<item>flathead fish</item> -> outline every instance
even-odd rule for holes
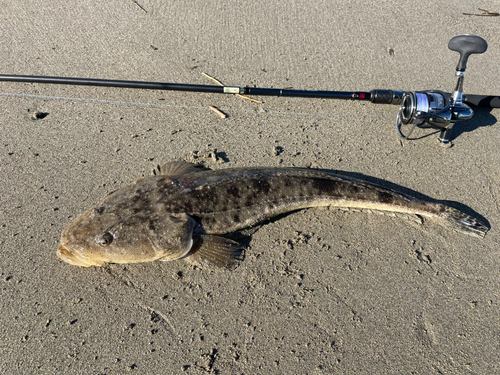
[[[424,219],[432,219],[442,225],[471,236],[483,237],[489,228],[478,220],[458,210],[443,204],[424,201],[369,182],[319,170],[299,168],[239,168],[219,170],[210,170],[185,162],[171,162],[161,168],[161,174],[143,178],[110,194],[96,206],[77,217],[64,229],[57,255],[64,261],[71,264],[86,267],[108,263],[131,263],[148,262],[156,260],[169,261],[183,258],[195,264],[209,264],[222,267],[232,265],[240,247],[239,243],[222,236],[249,227],[281,214],[310,207],[327,206],[354,208],[396,212],[416,215]]]

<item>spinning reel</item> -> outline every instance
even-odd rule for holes
[[[449,139],[452,128],[456,122],[469,119],[473,116],[473,110],[467,105],[463,103],[463,86],[464,74],[468,58],[472,54],[483,54],[487,49],[487,42],[479,36],[471,35],[460,35],[451,39],[448,45],[449,49],[460,53],[460,59],[456,69],[457,85],[452,95],[444,92],[435,90],[425,91],[407,92],[403,93],[401,100],[401,106],[397,118],[397,129],[400,136],[404,138],[408,139],[416,126],[423,127],[426,123],[430,126],[441,130],[438,140],[444,145],[450,145]],[[407,135],[403,134],[402,127],[408,127]]]

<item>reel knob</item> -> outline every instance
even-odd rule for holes
[[[456,69],[457,71],[464,72],[466,68],[467,60],[471,54],[481,54],[486,51],[488,46],[486,41],[482,38],[478,36],[469,34],[467,35],[459,35],[452,38],[449,42],[448,47],[449,49],[460,53],[460,59]]]

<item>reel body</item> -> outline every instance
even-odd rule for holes
[[[437,129],[441,129],[441,133],[437,140],[443,143],[448,143],[452,127],[457,121],[470,119],[473,115],[473,110],[465,104],[456,102],[449,94],[441,91],[434,90],[426,91],[408,92],[404,93],[397,119],[397,129],[400,136],[409,140],[411,134],[416,126],[422,127],[426,126],[430,126]],[[403,134],[402,126],[408,126],[409,129],[406,134]]]

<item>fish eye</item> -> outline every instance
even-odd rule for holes
[[[99,236],[97,236],[96,241],[97,244],[101,246],[106,246],[110,244],[113,240],[113,235],[109,232],[105,232]]]

